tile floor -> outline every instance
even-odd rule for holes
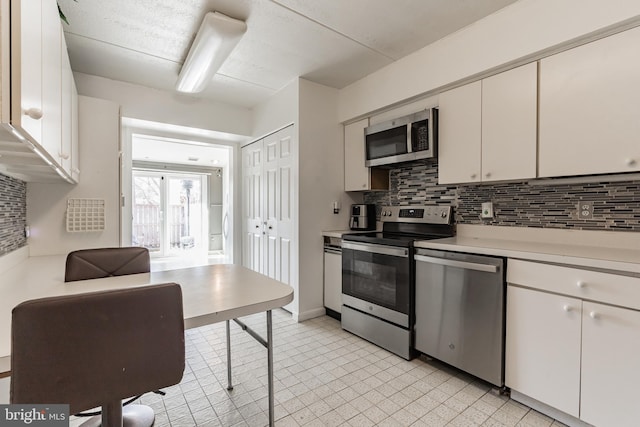
[[[299,323],[293,322],[287,312],[277,309],[273,314],[276,426],[522,426],[559,426],[563,424],[498,394],[487,385],[469,376],[423,358],[406,361],[341,329],[339,321],[326,316]],[[186,331],[187,366],[181,384],[166,389],[166,396],[147,394],[141,398],[142,403],[152,406],[156,412],[156,427],[219,426],[264,426],[268,424],[266,350],[235,324],[231,323],[234,390],[226,391],[226,352],[224,322]],[[266,336],[265,314],[243,318],[244,322],[262,335]]]

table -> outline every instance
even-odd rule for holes
[[[0,289],[7,298],[0,308],[3,318],[0,327],[4,335],[10,334],[10,309],[22,301],[37,298],[142,286],[146,285],[173,282],[181,285],[183,296],[184,323],[186,329],[226,321],[227,343],[228,389],[232,389],[231,376],[231,356],[229,326],[229,321],[234,320],[247,332],[267,348],[269,411],[269,424],[274,425],[273,355],[272,324],[271,310],[285,305],[293,300],[293,288],[282,283],[238,265],[211,265],[164,271],[64,283],[62,276],[54,275],[54,279],[48,279],[38,287],[36,283],[31,283],[30,272],[37,276],[41,274],[34,270],[34,265],[24,265],[16,272],[16,267],[8,272],[0,285]],[[266,311],[267,336],[265,340],[236,318]],[[0,373],[8,370],[10,356],[0,357]],[[15,289],[8,293],[6,277],[13,278]],[[39,262],[52,264],[54,260],[33,260],[31,264]],[[26,282],[19,282],[21,275]],[[9,322],[5,322],[8,314]]]

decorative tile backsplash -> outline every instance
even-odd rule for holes
[[[587,230],[632,231],[640,232],[640,181],[608,182],[577,184],[557,184],[531,185],[528,181],[486,184],[437,185],[438,169],[436,159],[408,163],[390,171],[390,191],[365,192],[364,199],[365,203],[374,203],[378,205],[403,205],[414,204],[437,205],[451,205],[455,207],[456,222],[460,224],[485,224],[489,225],[549,228],[569,228]],[[590,201],[593,205],[593,219],[579,219],[577,208],[579,201]],[[493,201],[494,219],[480,219],[481,202]]]
[[[25,230],[26,220],[26,183],[22,181],[0,174],[0,255],[18,249],[26,244]]]

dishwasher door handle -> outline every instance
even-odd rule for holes
[[[498,266],[494,265],[477,263],[447,259],[416,254],[413,258],[417,261],[427,262],[440,265],[460,268],[472,270],[492,273],[496,273],[498,270]]]

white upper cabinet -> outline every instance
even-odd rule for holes
[[[531,63],[482,80],[482,128],[481,159],[482,181],[523,179],[536,178],[537,150],[536,132],[537,122],[537,63]]]
[[[387,190],[389,186],[388,180],[389,174],[387,169],[369,168],[365,166],[365,128],[369,126],[369,119],[364,119],[344,126],[345,180],[345,191]]]
[[[546,177],[640,171],[640,81],[640,28],[636,28],[542,59],[540,65],[539,176]]]
[[[479,182],[481,178],[481,109],[482,85],[479,81],[439,94],[439,135],[438,148],[439,184],[470,182]]]
[[[72,128],[73,124],[72,115],[73,111],[72,100],[72,89],[73,77],[66,49],[60,51],[62,64],[61,73],[61,80],[62,84],[61,91],[61,140],[59,152],[60,163],[63,169],[70,175],[72,174]]]
[[[531,63],[461,87],[442,93],[439,98],[439,183],[443,184],[535,178],[536,174],[537,70],[537,63]]]
[[[344,126],[344,140],[345,162],[345,191],[360,191],[369,189],[369,169],[365,165],[365,140],[364,131],[370,120],[364,119]]]
[[[0,112],[2,122],[0,126],[0,161],[2,173],[25,181],[40,182],[58,182],[63,179],[69,182],[78,182],[77,156],[73,159],[74,146],[77,153],[77,94],[70,67],[56,0],[6,0],[0,7],[0,30],[2,37],[0,44],[1,69],[0,88]]]
[[[42,44],[43,36],[42,20],[43,8],[43,0],[12,0],[11,5],[11,67],[12,85],[11,104],[11,124],[27,133],[35,142],[42,142],[43,92],[43,48]]]
[[[42,120],[42,137],[39,144],[61,165],[62,143],[62,58],[61,54],[62,32],[60,21],[57,12],[56,2],[44,0],[42,4],[42,106],[43,115]]]

